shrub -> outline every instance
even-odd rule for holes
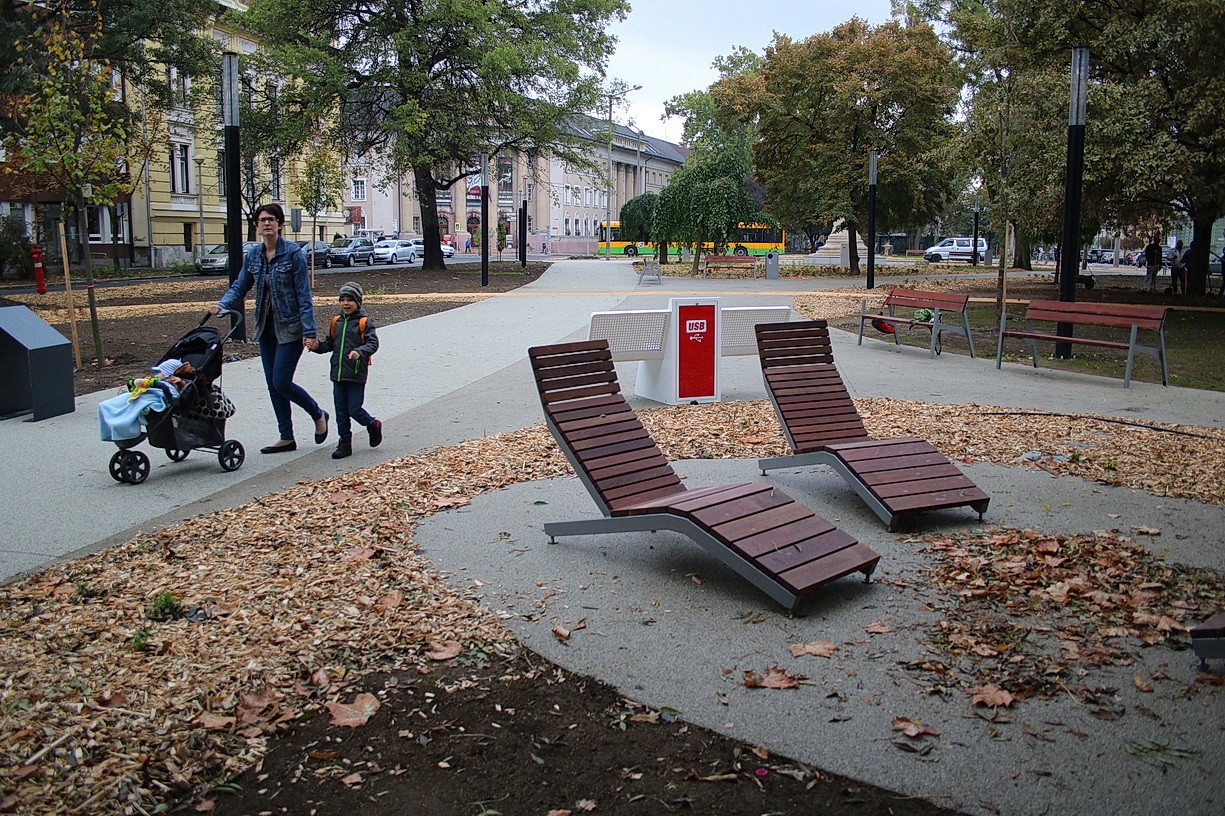
[[[22,219],[11,216],[0,217],[0,276],[9,276],[24,279],[33,279],[34,270],[31,252],[32,243],[26,231],[25,223]]]

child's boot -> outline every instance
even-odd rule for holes
[[[340,459],[348,457],[352,455],[351,439],[340,439],[338,443],[337,447],[330,457],[333,459]]]
[[[376,418],[367,428],[369,436],[369,443],[372,448],[377,447],[381,444],[383,438],[382,429],[382,422]]]

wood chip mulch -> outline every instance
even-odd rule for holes
[[[263,756],[271,735],[300,717],[352,698],[351,678],[375,668],[428,671],[431,663],[508,648],[512,636],[489,611],[447,586],[416,551],[413,536],[416,521],[501,486],[570,473],[568,466],[542,425],[439,449],[272,494],[244,505],[142,534],[131,541],[0,588],[0,726],[0,812],[144,814],[168,804],[202,796]],[[1215,429],[1126,424],[1092,416],[1053,416],[977,406],[936,406],[900,400],[857,400],[872,435],[922,435],[953,459],[1030,467],[1217,505],[1225,504],[1225,432]],[[784,453],[783,439],[768,402],[643,410],[642,418],[670,458],[753,458]],[[1002,531],[982,546],[1015,548],[995,558],[1017,588],[1039,580],[1039,594],[1094,600],[1099,592],[1133,598],[1165,575],[1138,571],[1126,587],[1103,588],[1068,570],[1115,547],[1126,559],[1093,568],[1102,574],[1139,558],[1120,538],[1103,542],[1044,535],[1059,548],[1022,557],[1033,542]],[[1181,623],[1205,604],[1225,601],[1219,573],[1185,574],[1151,626],[1134,613],[1101,612],[1114,637],[1181,636]],[[965,588],[949,578],[968,571],[959,548],[969,551],[977,533],[932,540],[932,582],[952,599]],[[984,664],[974,681],[1013,689],[1016,695],[1042,690],[1025,679],[1046,666],[1034,662]],[[1024,611],[1056,625],[1065,608],[1037,605]],[[979,563],[977,578],[987,585],[998,578]],[[972,654],[990,641],[957,646]],[[957,632],[931,635],[951,644]]]

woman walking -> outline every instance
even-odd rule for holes
[[[300,406],[314,421],[314,440],[318,445],[327,439],[329,416],[307,392],[293,381],[297,365],[304,350],[314,344],[316,334],[310,278],[303,249],[281,237],[285,213],[279,204],[270,203],[259,206],[255,215],[261,245],[253,247],[246,253],[240,273],[231,287],[210,310],[214,314],[235,308],[253,287],[255,291],[253,336],[258,340],[265,377],[278,427],[279,436],[276,442],[261,449],[262,454],[296,451],[290,404]]]

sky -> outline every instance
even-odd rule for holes
[[[675,0],[631,0],[633,9],[626,20],[610,28],[618,39],[617,49],[609,64],[608,77],[643,87],[626,95],[626,103],[614,109],[614,117],[620,124],[631,124],[652,136],[679,142],[683,122],[678,118],[661,121],[666,100],[689,91],[706,89],[718,76],[711,63],[739,45],[762,54],[776,31],[797,40],[828,31],[855,15],[875,26],[890,20],[890,0]]]

